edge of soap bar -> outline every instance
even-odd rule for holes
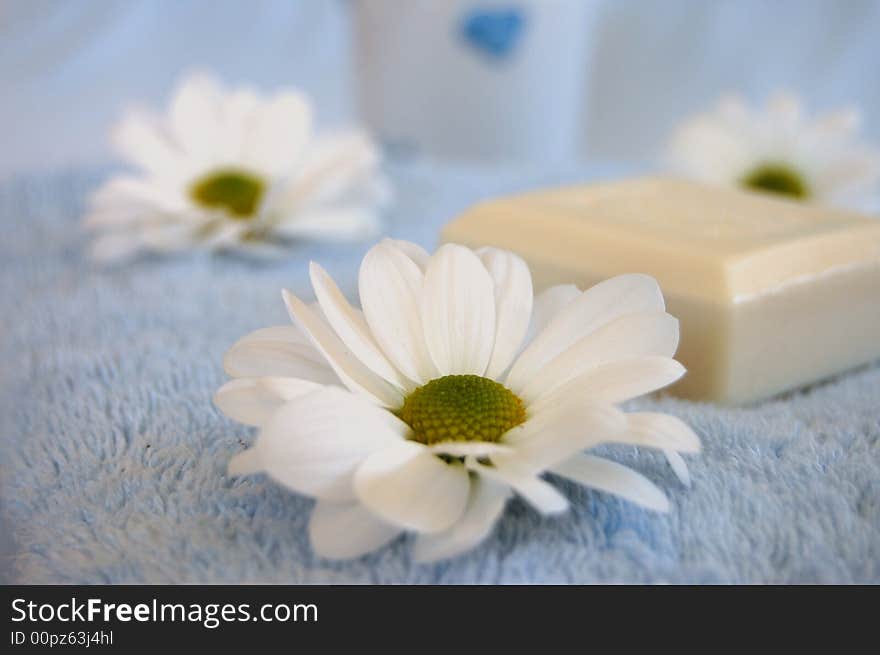
[[[728,362],[723,395],[726,403],[745,404],[827,379],[880,357],[880,264],[870,266],[842,267],[828,273],[735,303],[731,306],[727,326],[730,352],[737,355]]]
[[[865,289],[880,288],[880,220],[778,200],[750,193],[701,188],[701,194],[748,196],[746,205],[784,213],[780,223],[759,234],[709,252],[696,247],[712,237],[698,234],[687,248],[655,233],[634,236],[632,224],[620,229],[604,220],[584,220],[572,203],[595,191],[607,199],[633,185],[686,187],[691,184],[652,178],[642,180],[563,188],[517,195],[478,203],[446,225],[440,239],[474,247],[492,245],[524,254],[532,270],[536,290],[566,282],[585,288],[615,274],[642,272],[654,275],[660,282],[671,313],[680,319],[682,340],[677,357],[690,372],[670,390],[678,396],[743,405],[828,377],[880,357],[880,298]],[[829,315],[816,320],[809,302],[824,294]],[[644,264],[649,261],[675,261],[675,267],[665,267],[661,275]],[[550,237],[539,219],[550,213],[557,228]],[[846,295],[847,280],[856,280],[853,298]],[[750,327],[743,322],[746,316],[760,318]],[[760,374],[761,366],[773,366],[770,376]],[[803,356],[791,353],[801,343]],[[768,332],[764,336],[753,334],[760,327]],[[799,230],[799,219],[808,222]],[[809,291],[815,283],[819,292]]]
[[[807,282],[818,277],[838,274],[857,269],[865,269],[880,266],[880,221],[866,219],[864,224],[849,223],[842,225],[836,231],[802,237],[753,252],[728,262],[726,271],[728,288],[734,302],[741,302],[768,293],[778,292],[791,285]]]
[[[677,269],[665,271],[664,290],[692,298],[716,297],[727,302],[747,298],[820,274],[860,265],[872,266],[880,262],[880,221],[856,214],[807,205],[762,194],[714,187],[674,178],[652,177],[535,191],[492,199],[478,203],[448,223],[441,231],[441,241],[473,246],[491,245],[516,251],[523,240],[530,241],[530,257],[549,267],[572,268],[602,276],[643,271],[643,262],[652,259],[674,259]],[[663,218],[670,231],[654,229],[650,222],[614,223],[614,214],[600,204],[624,205],[638,199],[637,210],[650,215],[652,198],[661,197],[666,190],[677,195],[697,194],[699,211],[688,207],[679,223],[669,217]],[[734,203],[735,211],[768,213],[774,216],[773,222],[733,217],[737,214],[717,208],[725,203]],[[546,232],[534,217],[551,213],[558,226],[556,237],[547,241]],[[584,259],[581,248],[585,240],[592,244],[589,261]],[[492,236],[473,239],[471,230]],[[706,214],[706,224],[700,229],[700,216]]]

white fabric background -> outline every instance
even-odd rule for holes
[[[216,69],[229,83],[249,82],[264,88],[295,83],[313,94],[326,124],[354,117],[348,14],[351,0],[0,0],[0,175],[107,161],[106,129],[128,102],[163,103],[177,75],[192,68]],[[863,106],[867,136],[877,144],[880,134],[880,0],[594,0],[602,4],[593,32],[592,75],[584,82],[588,108],[584,119],[585,153],[598,158],[641,159],[652,157],[671,127],[683,116],[704,107],[726,90],[738,90],[755,100],[782,86],[803,94],[811,108],[826,109],[853,102]]]

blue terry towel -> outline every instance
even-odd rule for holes
[[[694,488],[683,489],[658,455],[628,447],[604,448],[604,454],[634,466],[668,491],[674,509],[659,516],[602,493],[567,486],[573,509],[562,517],[542,518],[515,500],[486,543],[468,555],[436,565],[412,564],[405,539],[355,562],[335,563],[315,558],[307,544],[306,525],[312,502],[284,490],[260,476],[232,481],[224,473],[228,459],[253,438],[253,432],[222,417],[210,404],[211,393],[225,380],[220,361],[227,347],[249,330],[288,321],[279,294],[283,286],[308,297],[307,261],[319,260],[351,295],[360,259],[368,246],[298,246],[288,263],[267,265],[229,256],[184,256],[171,259],[146,258],[130,265],[101,271],[84,260],[86,241],[77,224],[86,196],[102,176],[81,172],[50,177],[21,179],[0,186],[0,428],[2,491],[7,552],[0,563],[10,581],[33,583],[189,583],[212,582],[359,583],[551,583],[652,582],[691,583],[880,582],[880,368],[873,366],[751,408],[731,409],[661,397],[639,403],[681,416],[702,435],[704,454],[690,458]],[[392,172],[400,198],[390,217],[390,234],[434,247],[440,225],[472,202],[486,196],[547,183],[581,180],[608,172],[594,169],[540,172],[445,167],[422,163],[396,166]]]

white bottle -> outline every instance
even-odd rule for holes
[[[355,60],[361,115],[391,150],[467,159],[495,159],[564,160],[574,157],[582,140],[583,112],[589,67],[589,47],[597,3],[587,0],[360,0],[355,7]]]

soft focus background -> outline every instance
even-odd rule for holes
[[[23,384],[39,378],[46,405],[59,413],[35,412],[32,433],[3,435],[15,440],[36,433],[49,440],[56,431],[98,436],[103,404],[82,401],[77,384],[90,374],[117,390],[115,372],[136,388],[141,374],[149,385],[153,358],[141,365],[114,351],[93,365],[99,348],[125,350],[167,317],[154,343],[205,354],[204,361],[191,364],[199,381],[194,405],[211,430],[221,429],[205,400],[221,378],[218,357],[235,336],[259,324],[266,306],[277,309],[277,288],[304,268],[299,260],[282,269],[211,271],[212,264],[183,261],[99,277],[82,263],[82,238],[73,227],[88,192],[103,179],[115,160],[107,144],[107,128],[132,103],[163,107],[180,74],[195,69],[211,69],[230,84],[248,83],[265,90],[294,85],[312,94],[324,125],[344,124],[360,117],[357,89],[362,65],[354,37],[355,0],[0,0],[0,180],[3,184],[1,221],[13,221],[11,235],[0,241],[0,263],[5,263],[1,300],[10,313],[0,319],[0,344],[11,359],[2,361],[1,382]],[[852,104],[862,107],[866,140],[880,144],[880,0],[583,0],[583,42],[542,70],[540,84],[552,84],[556,75],[578,73],[582,108],[570,137],[578,158],[634,168],[656,160],[671,129],[686,116],[711,106],[720,94],[735,90],[755,102],[781,87],[801,95],[810,110],[821,111]],[[687,572],[673,570],[680,554],[672,548],[663,580],[770,580],[768,570],[784,571],[777,580],[867,580],[877,573],[865,553],[876,553],[877,543],[856,542],[848,553],[824,552],[831,534],[869,534],[868,518],[876,515],[876,475],[862,471],[870,490],[849,515],[836,505],[852,485],[841,475],[838,494],[823,494],[811,508],[841,525],[825,525],[803,549],[792,536],[793,561],[781,561],[775,550],[752,569],[732,555],[730,567],[716,577],[700,577],[700,561]],[[815,433],[820,444],[830,434],[828,461],[845,452],[856,468],[872,461],[833,436],[847,412],[855,423],[876,430],[876,413],[858,414],[858,408],[870,407],[877,373],[870,370],[837,386],[819,388],[815,404],[792,414],[784,402],[774,402],[751,415],[747,437],[778,435],[770,447],[778,459],[786,438],[801,451],[804,471],[816,466],[807,436]],[[396,217],[400,235],[429,239],[447,216],[488,193],[509,191],[521,185],[558,181],[550,169],[508,178],[456,169],[439,176],[432,167],[396,176],[409,185]],[[193,309],[184,319],[148,313],[149,307],[188,312],[197,295],[175,282],[201,280],[207,290],[225,274],[227,286],[214,289],[218,303],[231,297],[253,301],[252,311],[231,324]],[[74,516],[77,498],[48,499],[31,505],[34,524],[15,528],[66,538],[60,522],[80,518],[83,534],[90,535],[92,516]],[[89,463],[63,444],[32,441],[33,475],[18,484],[52,484],[47,459]],[[695,416],[695,426],[710,434],[747,419],[716,408]],[[715,443],[716,463],[739,447],[748,478],[764,456],[731,436],[731,443]],[[339,257],[348,280],[362,248],[349,251],[320,250],[317,258]],[[0,526],[0,582],[10,567],[10,526]],[[146,580],[136,569],[123,570],[67,580]],[[47,569],[33,546],[31,579],[64,580]],[[589,511],[609,512],[612,519],[642,516],[616,504],[594,504]],[[150,296],[140,319],[131,317],[124,303],[139,294]],[[625,553],[603,579],[626,580],[630,560]],[[703,517],[713,516],[712,498],[679,494],[679,502],[704,503]],[[399,0],[399,7],[439,8],[443,0]],[[745,535],[720,535],[717,541],[754,550]],[[30,317],[44,341],[21,338]],[[773,470],[756,477],[755,499],[763,493],[761,481],[780,479]],[[194,346],[179,342],[185,321],[192,323]],[[432,62],[425,76],[440,80],[450,72]],[[172,371],[166,388],[171,408],[179,380]],[[266,276],[256,298],[246,276]],[[794,528],[817,524],[806,508]],[[80,480],[77,470],[54,472],[60,480]],[[631,579],[650,580],[654,565],[647,559],[644,571]],[[97,571],[110,571],[116,560],[90,562]],[[540,104],[544,96],[538,83],[527,101]],[[501,12],[516,1],[485,0]],[[817,567],[816,571],[796,568],[799,555]],[[137,503],[154,497],[147,479]],[[52,554],[63,571],[66,545]],[[402,221],[425,216],[421,230]],[[790,507],[779,506],[773,518],[790,516]],[[570,530],[589,529],[590,521],[579,521]],[[419,65],[411,51],[398,56]],[[277,504],[289,513],[303,505]],[[45,252],[47,267],[31,251]],[[27,375],[11,366],[13,355]],[[217,490],[204,495],[211,507]],[[545,13],[558,1],[545,0]],[[807,486],[805,494],[826,492]],[[452,568],[452,580],[465,579]],[[95,488],[93,501],[105,495]]]
[[[267,89],[280,85],[298,85],[313,95],[326,125],[346,121],[357,116],[351,19],[356,0],[299,1],[281,0],[0,0],[0,130],[0,176],[108,161],[106,129],[126,105],[139,102],[162,107],[179,73],[196,68],[215,70],[229,83],[248,83]],[[880,1],[871,0],[581,0],[596,7],[594,12],[583,12],[587,37],[583,76],[584,107],[581,134],[571,136],[581,144],[580,153],[596,158],[622,160],[652,160],[672,127],[685,116],[709,105],[724,91],[737,91],[756,101],[781,87],[802,95],[810,109],[823,110],[855,102],[865,111],[865,135],[876,144],[880,139]],[[398,5],[439,6],[443,0],[399,0]],[[518,3],[491,0],[485,4],[504,8]],[[429,76],[442,79],[444,71],[432,66]]]

